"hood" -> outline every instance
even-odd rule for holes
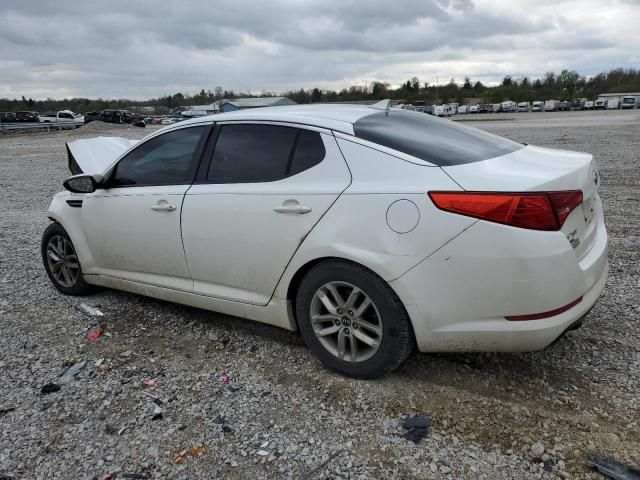
[[[97,138],[77,140],[66,144],[69,170],[75,175],[80,173],[91,174],[104,174],[115,161],[124,153],[139,142],[139,140],[133,140],[120,137],[97,137]]]

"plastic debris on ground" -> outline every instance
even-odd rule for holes
[[[87,333],[84,338],[89,341],[93,341],[99,339],[105,333],[106,329],[106,325],[101,325],[101,326]]]
[[[44,385],[41,389],[41,393],[44,394],[48,394],[56,392],[60,390],[61,389],[60,385],[52,383],[51,383]]]
[[[143,381],[143,383],[144,387],[150,390],[154,390],[157,385],[157,381],[154,379],[147,379]]]
[[[104,316],[104,315],[101,311],[94,307],[92,307],[84,303],[82,303],[74,308],[78,309],[77,310],[86,315],[91,316]]]
[[[155,404],[153,414],[151,418],[153,420],[161,420],[163,417],[163,411],[161,407]]]
[[[611,458],[605,456],[592,454],[587,459],[585,463],[590,467],[598,470],[598,472],[607,477],[616,480],[640,480],[640,468],[625,465]]]
[[[230,383],[231,379],[231,377],[227,374],[223,374],[220,379],[222,383],[226,385]]]
[[[204,446],[196,446],[198,447],[193,447],[189,449],[184,450],[174,451],[176,455],[175,462],[176,464],[180,464],[184,463],[185,459],[192,458],[196,458],[202,455],[207,452],[207,448]]]
[[[74,364],[70,366],[64,371],[59,380],[59,384],[67,384],[74,380],[79,373],[86,365],[87,361],[81,361]]]
[[[431,424],[431,420],[424,416],[408,416],[403,423],[403,428],[408,431],[404,434],[404,438],[417,444],[425,437],[428,435]]]

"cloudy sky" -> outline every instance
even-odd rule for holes
[[[246,91],[282,91],[292,88],[339,88],[377,80],[396,85],[415,75],[422,81],[446,82],[452,77],[460,81],[466,75],[489,84],[497,82],[505,75],[538,77],[551,70],[574,69],[587,76],[616,67],[640,67],[640,0],[252,0],[215,1],[211,0],[54,0],[0,0],[0,97],[61,98],[75,96],[142,99],[177,92],[193,93],[216,87]]]

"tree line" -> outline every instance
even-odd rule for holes
[[[112,99],[93,99],[83,98],[34,100],[23,97],[19,99],[0,99],[0,111],[18,111],[25,110],[42,112],[68,109],[77,112],[99,111],[105,109],[120,109],[153,106],[157,113],[168,112],[177,107],[210,104],[217,100],[252,96],[256,97],[285,96],[299,103],[374,101],[388,98],[406,103],[421,101],[430,104],[457,102],[463,104],[467,98],[477,98],[483,103],[495,103],[507,100],[519,102],[550,99],[565,100],[584,97],[592,100],[601,93],[620,92],[640,92],[640,70],[617,68],[591,77],[582,76],[576,71],[564,70],[560,73],[548,72],[541,78],[536,78],[505,76],[498,86],[485,86],[482,82],[466,77],[463,82],[456,82],[453,78],[443,85],[420,81],[418,77],[411,77],[399,87],[393,88],[390,84],[376,81],[339,90],[321,89],[317,88],[292,90],[281,93],[262,91],[258,94],[224,89],[218,86],[211,90],[202,89],[198,94],[179,93],[146,100]]]

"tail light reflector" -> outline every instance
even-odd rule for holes
[[[582,190],[574,191],[508,193],[506,192],[472,192],[458,191],[452,192],[440,191],[428,192],[429,196],[435,205],[442,210],[493,222],[522,228],[551,231],[559,230],[571,211],[581,204],[583,200]]]
[[[507,316],[505,318],[512,321],[521,321],[542,319],[552,317],[560,314],[572,308],[581,302],[582,297],[580,297],[569,304],[564,306],[550,311],[534,314],[525,315]]]

